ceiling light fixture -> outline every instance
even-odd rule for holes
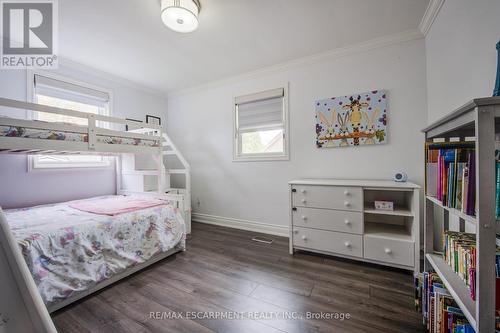
[[[169,28],[177,32],[184,33],[188,33],[197,29],[198,25],[198,17],[201,6],[198,0],[161,0],[161,17],[164,24]]]

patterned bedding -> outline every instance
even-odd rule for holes
[[[177,209],[168,204],[112,216],[92,214],[69,207],[69,202],[5,211],[7,221],[22,250],[23,255],[44,301],[49,306],[90,288],[102,281],[122,272],[128,268],[147,261],[156,255],[174,248],[181,250],[185,248],[185,224]],[[110,196],[87,199],[92,201],[110,197]]]
[[[88,135],[86,134],[66,131],[58,131],[46,129],[39,129],[23,127],[19,127],[0,125],[0,137],[15,137],[37,139],[57,140],[77,142],[88,142]],[[152,140],[132,138],[128,138],[116,136],[111,136],[97,135],[96,138],[98,143],[109,144],[117,144],[154,147],[159,146],[159,140]]]

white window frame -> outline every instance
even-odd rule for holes
[[[47,163],[40,163],[37,155],[28,155],[28,172],[59,170],[88,170],[111,169],[112,165],[113,157],[108,156],[104,156],[101,162],[73,162],[65,163],[61,162]],[[57,80],[106,93],[109,97],[107,115],[112,116],[113,114],[113,92],[109,89],[76,80],[60,75],[41,70],[33,69],[27,71],[27,97],[28,102],[36,103],[35,92],[35,75],[43,76],[52,79]],[[36,112],[28,110],[26,112],[26,119],[32,120],[36,120]]]
[[[287,161],[290,159],[289,152],[289,118],[288,95],[289,88],[288,83],[278,88],[273,88],[261,91],[264,92],[275,89],[283,89],[283,127],[279,126],[274,129],[279,129],[283,128],[283,152],[272,153],[240,154],[241,142],[241,133],[252,132],[252,131],[239,130],[238,125],[238,105],[236,102],[237,97],[233,98],[233,162],[270,161]],[[266,130],[271,130],[274,128],[266,127]]]

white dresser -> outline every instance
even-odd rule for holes
[[[420,267],[419,252],[419,186],[409,182],[399,183],[392,181],[368,180],[312,179],[300,179],[289,182],[290,208],[290,253],[297,249],[327,254],[411,270],[418,272]],[[394,210],[390,211],[375,210],[374,200],[386,200],[394,203]]]

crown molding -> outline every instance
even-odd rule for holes
[[[424,38],[423,34],[417,29],[414,29],[398,33],[381,37],[344,47],[334,49],[324,52],[296,59],[286,62],[238,75],[229,77],[199,85],[183,89],[173,90],[167,93],[167,97],[170,98],[192,93],[202,90],[213,88],[238,82],[254,78],[265,75],[282,72],[290,69],[332,60],[356,54],[367,52],[376,49],[390,46],[396,44]]]
[[[125,78],[106,72],[84,64],[77,62],[67,58],[59,56],[59,65],[73,69],[79,71],[86,72],[91,75],[108,81],[141,91],[153,96],[164,98],[167,97],[165,92],[156,88],[143,85]]]
[[[445,1],[446,0],[430,0],[430,1],[422,19],[419,25],[419,29],[424,36],[426,36],[430,30],[432,25],[433,24],[441,9]]]

